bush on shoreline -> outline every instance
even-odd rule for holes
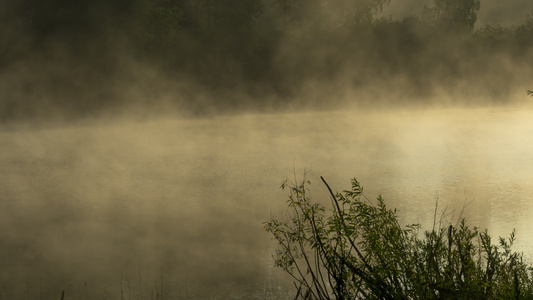
[[[352,188],[341,193],[333,193],[326,181],[321,177],[331,196],[331,211],[324,206],[311,201],[308,192],[309,181],[305,177],[301,182],[284,181],[282,187],[290,190],[288,202],[290,213],[283,219],[271,218],[265,225],[265,229],[280,244],[274,256],[276,266],[282,269],[292,277],[297,291],[296,298],[309,299],[527,299],[533,298],[533,269],[524,260],[523,254],[512,250],[515,234],[513,230],[509,238],[501,238],[495,243],[489,234],[467,224],[464,218],[455,225],[445,226],[436,221],[433,229],[422,233],[420,224],[401,226],[394,210],[387,207],[380,195],[374,204],[364,196],[362,187],[356,179],[352,179]]]

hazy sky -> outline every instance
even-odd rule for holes
[[[522,24],[525,20],[526,14],[533,14],[533,1],[529,0],[508,0],[504,1],[500,0],[481,0],[481,8],[478,17],[478,21],[477,25],[491,24],[492,25],[498,24],[505,25]],[[416,15],[420,13],[421,9],[426,5],[430,6],[433,2],[432,0],[391,0],[391,3],[386,12],[386,14],[392,14],[394,18],[400,18],[412,14]]]

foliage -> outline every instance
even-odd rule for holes
[[[463,219],[455,225],[443,226],[439,223],[433,230],[420,233],[420,225],[414,224],[402,227],[398,221],[396,210],[389,209],[380,196],[374,204],[364,196],[362,187],[356,179],[352,179],[352,188],[341,193],[333,193],[324,179],[322,179],[331,196],[331,212],[324,206],[311,201],[308,192],[309,181],[305,179],[298,184],[285,180],[281,186],[290,190],[288,202],[291,213],[284,219],[271,218],[265,225],[265,229],[280,244],[275,254],[275,265],[289,274],[293,279],[298,292],[296,298],[311,299],[524,299],[533,297],[532,269],[524,262],[523,254],[512,251],[515,235],[514,230],[508,239],[500,238],[498,243],[494,243],[488,233],[471,226]]]
[[[366,24],[370,23],[374,20],[376,15],[383,10],[384,6],[390,4],[390,0],[360,0],[353,3],[355,8],[354,19],[355,24]]]
[[[468,31],[468,32],[472,31],[477,20],[477,14],[480,8],[480,0],[434,0],[434,7],[430,8],[431,9],[426,8],[426,12],[433,21],[438,24],[449,30]]]
[[[172,49],[177,42],[178,32],[183,21],[184,15],[183,9],[174,4],[170,0],[156,1],[150,1],[145,2],[141,12],[143,15],[138,34],[143,47],[146,50],[151,50]]]
[[[199,114],[209,111],[232,111],[242,109],[277,109],[303,100],[308,107],[324,107],[324,98],[340,100],[336,103],[328,102],[328,106],[350,100],[361,106],[371,105],[397,106],[435,104],[450,101],[466,104],[500,104],[516,101],[515,90],[524,90],[523,83],[516,78],[530,78],[533,73],[527,66],[533,63],[532,47],[533,16],[529,14],[521,25],[506,26],[488,25],[476,27],[480,0],[432,0],[433,5],[420,15],[413,15],[402,20],[386,17],[382,11],[391,1],[384,0],[118,0],[70,1],[0,0],[0,38],[6,42],[0,49],[1,80],[7,88],[0,102],[0,116],[2,120],[32,117],[54,118],[36,103],[55,108],[66,118],[76,118],[105,112],[107,108],[130,104],[137,105],[132,97],[124,97],[121,85],[138,86],[145,80],[162,94],[181,94],[175,97],[150,97],[163,98],[178,111],[187,110]],[[154,72],[141,72],[139,66],[146,67]],[[201,87],[202,93],[197,93],[194,87]],[[160,74],[143,78],[144,74]]]
[[[273,0],[273,4],[282,21],[283,28],[286,28],[288,24],[297,25],[301,25],[306,22],[316,23],[317,19],[322,22],[330,22],[343,24],[348,26],[355,25],[370,24],[375,18],[378,13],[382,11],[384,7],[390,3],[390,0],[331,0],[327,1],[323,0]]]

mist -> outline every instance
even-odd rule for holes
[[[97,1],[91,4],[65,3],[59,0],[45,4],[38,4],[28,1],[3,1],[1,81],[2,89],[1,109],[3,121],[51,121],[124,116],[151,118],[163,113],[184,117],[206,116],[230,113],[300,110],[334,110],[349,107],[381,107],[509,104],[525,92],[530,75],[531,20],[527,12],[533,10],[528,3],[481,1],[478,9],[474,0],[468,2],[468,19],[454,19],[453,12],[427,1],[400,2],[379,0],[352,2],[348,0],[297,2],[283,6],[284,2],[252,0],[214,4],[207,2],[138,0],[127,3]]]
[[[294,296],[290,279],[273,267],[272,254],[274,246],[262,226],[269,217],[284,215],[287,194],[278,187],[285,176],[299,176],[308,169],[314,198],[328,204],[327,192],[318,184],[321,175],[338,191],[346,189],[352,176],[360,180],[369,199],[380,194],[399,210],[401,222],[431,224],[437,191],[441,207],[459,211],[468,202],[465,215],[477,225],[504,236],[516,227],[520,247],[529,251],[533,243],[527,235],[531,184],[528,165],[533,161],[530,124],[531,106],[526,92],[531,86],[533,6],[527,1],[479,1],[464,1],[469,18],[458,19],[438,1],[359,0],[273,1],[248,0],[200,1],[31,1],[6,0],[0,3],[0,228],[0,262],[0,299],[33,298],[59,298],[63,290],[68,298],[158,299],[239,298],[289,299]]]
[[[327,190],[318,183],[323,175],[337,192],[349,187],[349,178],[356,177],[364,186],[367,197],[372,199],[381,194],[390,206],[398,209],[401,222],[431,226],[435,207],[435,193],[439,194],[439,206],[453,214],[449,217],[452,222],[462,214],[478,226],[503,237],[516,227],[520,249],[530,251],[533,243],[528,235],[531,179],[526,166],[532,162],[531,111],[488,109],[405,109],[395,111],[277,114],[217,117],[189,120],[125,121],[115,124],[28,129],[2,132],[0,188],[2,192],[1,255],[4,262],[0,279],[3,285],[2,298],[55,298],[64,290],[69,297],[95,298],[128,296],[145,299],[162,292],[165,298],[253,297],[288,299],[294,296],[290,280],[273,267],[271,256],[274,247],[263,229],[263,222],[272,216],[284,216],[287,193],[278,188],[284,176],[301,177],[307,168],[313,200],[328,204]]]

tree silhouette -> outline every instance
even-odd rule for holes
[[[472,31],[477,20],[477,14],[480,8],[480,0],[434,0],[434,6],[431,8],[426,8],[426,13],[432,21],[446,29],[460,31],[472,32]]]

